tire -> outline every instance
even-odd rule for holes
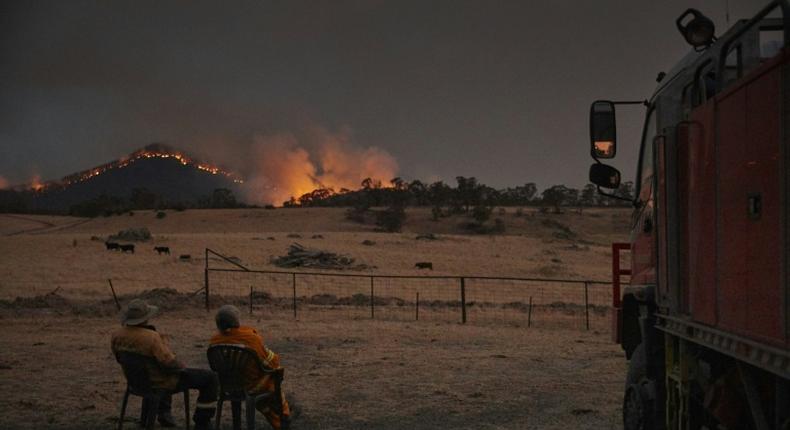
[[[646,377],[646,368],[647,360],[644,345],[640,344],[634,351],[630,361],[625,386],[623,402],[623,425],[625,430],[652,430],[654,427],[653,423],[654,405],[654,397],[650,393],[653,384]]]
[[[646,377],[646,370],[647,360],[644,345],[640,343],[635,349],[630,360],[625,385],[626,389],[630,385],[639,383],[642,379]]]

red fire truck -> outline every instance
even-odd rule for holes
[[[676,25],[693,50],[669,72],[659,74],[657,91],[645,102],[595,101],[590,112],[591,155],[595,160],[589,177],[603,195],[620,184],[620,171],[600,161],[616,157],[616,105],[640,103],[647,107],[641,142],[630,243],[613,249],[631,249],[630,284],[615,294],[614,336],[630,361],[625,386],[623,417],[625,429],[790,429],[790,172],[790,4],[775,0],[750,19],[740,21],[717,39],[712,21],[692,8],[678,18]]]

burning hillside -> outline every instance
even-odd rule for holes
[[[194,159],[182,152],[161,144],[152,144],[134,152],[125,157],[93,168],[69,175],[57,181],[42,182],[36,177],[27,185],[14,188],[20,191],[29,209],[64,211],[74,206],[100,197],[125,201],[142,190],[161,204],[170,205],[175,204],[194,205],[211,195],[215,189],[227,189],[236,195],[241,195],[243,180],[236,174],[212,164]]]
[[[236,164],[247,180],[234,171],[224,169],[214,164],[192,158],[183,152],[162,144],[152,144],[114,161],[66,176],[59,180],[43,181],[36,175],[29,183],[13,188],[30,200],[30,209],[65,210],[76,204],[101,196],[128,199],[134,190],[141,189],[161,197],[159,201],[166,204],[183,203],[189,206],[219,188],[229,189],[242,202],[252,204],[280,204],[318,190],[331,193],[357,189],[364,180],[386,184],[397,175],[398,167],[396,160],[387,151],[374,147],[360,147],[353,144],[347,131],[333,132],[320,128],[314,128],[302,134],[282,134],[258,137],[244,154]],[[215,156],[221,156],[224,147],[220,145],[213,148]]]
[[[183,153],[163,144],[151,144],[120,159],[86,170],[63,177],[60,181],[41,182],[39,177],[35,176],[27,188],[39,192],[48,191],[52,189],[63,188],[93,179],[112,170],[123,169],[141,160],[152,159],[172,159],[184,166],[190,166],[213,175],[222,175],[238,184],[244,183],[236,174],[229,172],[211,164],[193,159]]]

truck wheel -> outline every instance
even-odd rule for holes
[[[652,418],[653,412],[653,402],[649,399],[649,395],[643,385],[639,384],[631,384],[626,389],[623,407],[623,422],[625,430],[653,430],[653,422]]]
[[[636,347],[631,358],[626,379],[625,390],[623,404],[623,422],[625,430],[653,430],[653,396],[650,395],[650,388],[652,385],[646,377],[646,355],[643,344],[641,344]]]
[[[627,389],[629,385],[639,383],[642,379],[646,377],[646,365],[647,363],[644,345],[640,343],[633,351],[630,361],[626,379],[625,388]]]

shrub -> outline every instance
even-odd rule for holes
[[[357,205],[354,207],[347,210],[345,215],[346,219],[359,223],[364,224],[366,221],[366,216],[368,212],[369,208],[367,205],[361,204],[363,205]]]
[[[384,230],[388,232],[400,232],[406,217],[405,209],[401,206],[392,206],[382,211],[377,213],[377,219],[376,224]]]
[[[478,224],[482,225],[490,218],[493,208],[483,205],[478,205],[473,208],[472,212],[472,216]]]
[[[157,211],[156,218],[158,219],[162,219],[166,217],[166,213],[163,211],[159,211],[158,213]]]
[[[434,206],[432,209],[432,220],[437,222],[442,215],[442,212],[441,207],[437,206]]]

